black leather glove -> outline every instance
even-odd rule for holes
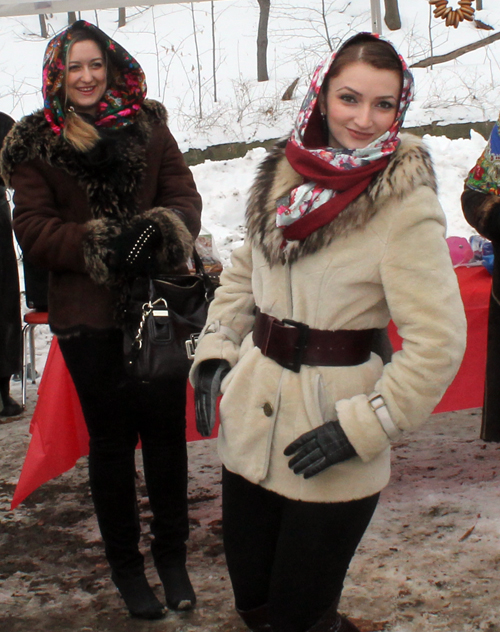
[[[226,360],[216,359],[202,361],[197,370],[197,377],[194,390],[195,400],[196,425],[199,433],[204,437],[209,437],[213,430],[216,418],[216,406],[217,398],[220,393],[220,386],[223,379],[231,369],[230,365]]]
[[[157,224],[147,219],[144,219],[136,223],[129,229],[122,232],[115,238],[110,247],[113,251],[110,262],[110,266],[123,272],[128,275],[148,276],[154,272],[155,262],[155,253],[161,245],[163,240],[161,230]]]
[[[356,452],[347,437],[338,421],[330,421],[302,435],[285,448],[284,453],[287,457],[296,454],[289,462],[289,467],[298,475],[303,474],[305,479],[312,477],[332,465],[356,456]]]

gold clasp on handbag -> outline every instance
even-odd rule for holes
[[[189,360],[193,360],[194,358],[195,353],[198,341],[200,335],[201,334],[197,333],[195,334],[191,334],[189,339],[185,341],[186,351]]]

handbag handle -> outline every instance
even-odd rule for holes
[[[195,246],[193,246],[193,251],[192,256],[195,266],[196,273],[202,277],[203,282],[205,290],[205,294],[208,302],[212,301],[215,290],[214,284],[205,270],[201,257],[197,251]]]

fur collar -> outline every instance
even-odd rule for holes
[[[400,146],[393,154],[386,169],[376,176],[368,188],[355,200],[342,211],[335,220],[311,234],[305,240],[289,242],[286,249],[288,261],[292,263],[303,256],[311,254],[328,245],[335,238],[344,236],[356,229],[362,228],[375,214],[380,206],[390,198],[402,198],[421,185],[428,186],[437,192],[436,178],[429,153],[423,143],[418,137],[408,134],[402,134]],[[301,183],[301,176],[293,170],[285,156],[286,139],[282,139],[270,151],[259,167],[255,181],[251,189],[246,213],[248,236],[254,245],[262,250],[269,264],[273,266],[283,260],[282,232],[276,225],[276,212],[277,200],[287,195],[290,190]]]
[[[160,120],[167,121],[167,114],[163,105],[156,101],[146,100],[132,125],[115,130],[101,130],[101,139],[90,152],[79,152],[62,137],[57,135],[52,131],[41,109],[25,117],[15,125],[6,139],[0,160],[1,173],[6,183],[10,183],[10,178],[17,165],[30,160],[39,159],[53,167],[64,171],[75,177],[83,188],[87,192],[91,214],[94,219],[109,217],[119,220],[127,220],[137,213],[137,195],[146,165],[146,148],[152,133],[154,122]]]

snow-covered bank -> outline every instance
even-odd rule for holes
[[[240,244],[244,234],[243,226],[246,199],[248,190],[253,180],[257,166],[266,153],[262,147],[249,151],[245,157],[221,162],[209,161],[191,168],[204,202],[203,221],[204,227],[212,233],[224,264],[228,263],[231,250]],[[447,234],[468,237],[475,232],[466,222],[461,211],[460,199],[466,175],[484,148],[486,140],[479,134],[472,130],[470,139],[451,140],[443,136],[425,136],[424,139],[430,150],[438,176],[439,198],[447,219]]]

